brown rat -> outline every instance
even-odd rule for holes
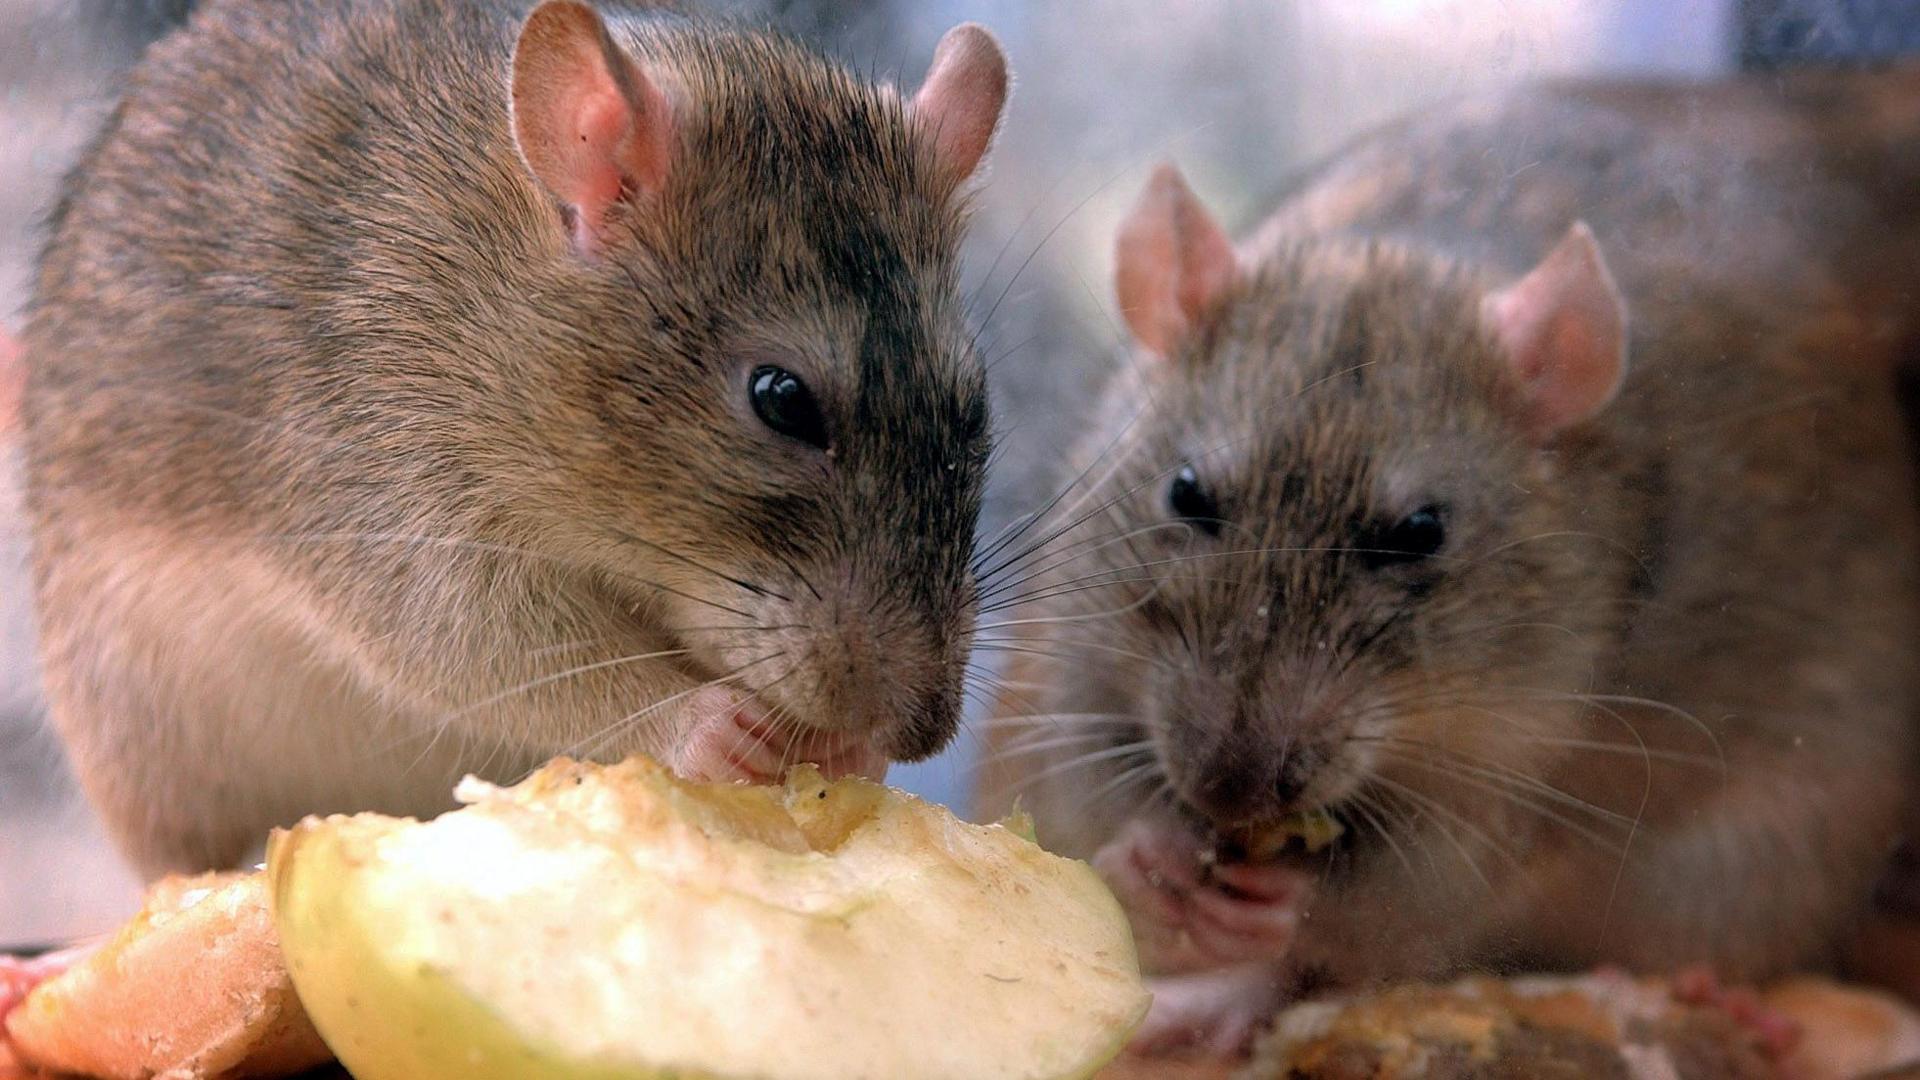
[[[1915,346],[1920,235],[1920,71],[1703,86],[1552,86],[1438,112],[1362,141],[1305,181],[1237,251],[1172,169],[1160,171],[1121,231],[1116,290],[1138,350],[1098,403],[1043,543],[1001,560],[1034,568],[982,594],[997,638],[1014,640],[988,796],[1023,795],[1044,841],[1096,860],[1134,915],[1147,964],[1171,975],[1143,1039],[1240,1043],[1281,994],[1303,984],[1433,976],[1472,967],[1670,966],[1700,960],[1742,979],[1829,960],[1890,850],[1914,751],[1916,503],[1894,373]],[[1327,807],[1347,828],[1330,854],[1263,865],[1208,861],[1212,836]]]
[[[25,332],[27,480],[47,694],[85,789],[146,872],[231,865],[272,825],[325,810],[434,811],[462,771],[510,776],[558,752],[603,757],[648,750],[699,776],[765,775],[805,755],[846,771],[931,755],[955,732],[975,599],[970,559],[988,436],[984,374],[963,326],[954,281],[966,190],[995,130],[1008,83],[1001,50],[976,26],[949,32],[916,96],[869,84],[781,37],[640,6],[426,0],[218,0],[150,52],[57,205]]]

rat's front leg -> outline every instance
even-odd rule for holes
[[[1115,892],[1133,924],[1145,970],[1156,975],[1152,1011],[1133,1042],[1136,1049],[1153,1052],[1188,1046],[1221,1053],[1242,1051],[1284,998],[1286,963],[1313,885],[1310,876],[1290,866],[1206,863],[1201,842],[1186,829],[1165,823],[1134,821],[1094,857],[1093,863]]]
[[[889,760],[873,748],[866,735],[802,729],[789,720],[781,720],[755,704],[750,693],[722,687],[706,687],[689,696],[679,741],[667,761],[680,776],[698,780],[742,780],[759,784],[778,781],[791,765],[813,763],[830,779],[859,775],[874,780],[884,780]]]
[[[1282,964],[1255,963],[1194,974],[1156,977],[1147,980],[1153,998],[1148,1017],[1135,1032],[1128,1047],[1136,1053],[1152,1055],[1188,1050],[1219,1057],[1245,1055],[1257,1036],[1265,1030],[1287,999],[1290,980]]]

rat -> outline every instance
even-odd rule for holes
[[[1021,800],[1046,844],[1095,862],[1128,910],[1158,992],[1138,1045],[1238,1049],[1287,995],[1475,970],[1553,970],[1608,964],[1654,972],[1696,961],[1743,980],[1832,962],[1896,839],[1915,754],[1916,491],[1898,382],[1920,339],[1920,71],[1705,83],[1559,83],[1441,108],[1364,138],[1301,180],[1236,244],[1170,163],[1157,171],[1118,232],[1114,287],[1132,349],[1093,406],[1053,512],[994,565],[1015,568],[983,597],[982,641],[1013,642],[999,695],[981,808]],[[1319,812],[1345,830],[1326,851],[1250,860],[1248,838]]]
[[[916,94],[872,84],[780,35],[637,4],[481,0],[212,0],[149,52],[54,207],[23,333],[25,478],[46,698],[82,786],[120,846],[147,876],[236,865],[278,824],[329,811],[439,812],[461,774],[511,778],[558,754],[605,759],[648,752],[696,779],[769,779],[800,759],[867,775],[935,753],[956,733],[976,595],[971,559],[990,431],[984,372],[964,323],[956,272],[968,195],[999,122],[1009,83],[1003,52],[985,29],[964,24],[945,35]]]

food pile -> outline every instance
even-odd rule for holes
[[[142,1080],[155,1074],[186,1079],[208,1076],[271,1077],[291,1075],[332,1059],[306,1018],[279,954],[263,877],[258,874],[214,874],[163,879],[149,891],[142,911],[107,942],[61,976],[40,985],[5,1021],[15,1050],[30,1063],[78,1076]]]
[[[1363,996],[1298,1004],[1282,1014],[1237,1080],[1744,1080],[1853,1080],[1920,1059],[1920,1016],[1891,998],[1814,979],[1789,980],[1762,992],[1722,988],[1706,973],[1693,970],[1668,979],[1637,978],[1614,970],[1580,976],[1497,979],[1478,976],[1447,985],[1401,985]]]
[[[1123,1059],[1105,1071],[1148,1004],[1122,911],[1088,866],[1041,851],[1021,821],[979,827],[882,785],[795,769],[782,786],[685,783],[649,760],[605,767],[558,760],[512,788],[467,781],[456,794],[467,806],[425,823],[370,814],[310,819],[272,838],[265,872],[166,879],[150,892],[145,910],[102,947],[33,992],[5,1022],[16,1052],[41,1070],[108,1080],[290,1077],[338,1059],[357,1079],[772,1080],[1067,1080],[1228,1080],[1850,1080],[1920,1058],[1920,1015],[1887,997],[1805,978],[1753,992],[1724,989],[1700,971],[1656,980],[1613,973],[1400,986],[1295,1005],[1281,1014],[1248,1063]],[[1307,815],[1220,840],[1226,858],[1282,858],[1339,840],[1334,819]]]
[[[168,884],[118,938],[79,966],[38,988],[8,1023],[19,1050],[41,1066],[101,1077],[287,1075],[332,1053],[360,1080],[516,1077],[875,1079],[1086,1078],[1117,1053],[1148,1005],[1123,912],[1088,866],[1045,853],[1016,827],[967,825],[934,806],[866,780],[827,782],[811,767],[794,769],[784,787],[686,783],[644,758],[604,767],[559,760],[511,789],[468,781],[457,794],[468,806],[425,823],[368,814],[309,820],[272,838],[266,873]],[[183,1014],[200,1026],[190,1041],[152,1037]],[[204,967],[189,1008],[177,979]]]

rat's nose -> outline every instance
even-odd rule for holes
[[[1299,802],[1307,787],[1309,780],[1305,770],[1299,767],[1296,761],[1288,761],[1283,763],[1272,789],[1277,806],[1283,811],[1290,810]]]
[[[958,731],[961,708],[958,683],[934,685],[921,692],[909,707],[898,710],[890,722],[882,725],[880,742],[888,756],[897,761],[910,762],[924,760],[945,748]]]
[[[1305,808],[1305,798],[1314,780],[1318,759],[1307,747],[1260,745],[1246,739],[1229,739],[1198,757],[1185,782],[1186,802],[1216,824],[1229,825],[1281,815]]]
[[[1270,792],[1274,779],[1271,767],[1262,767],[1260,756],[1243,747],[1223,747],[1210,755],[1193,770],[1188,786],[1187,800],[1191,806],[1216,824],[1232,824],[1263,816],[1270,811],[1272,797]]]

